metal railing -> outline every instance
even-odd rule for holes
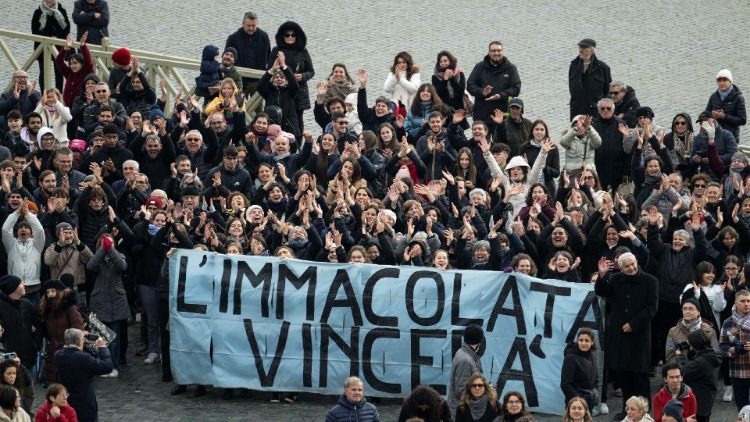
[[[54,60],[58,53],[58,47],[64,47],[67,43],[62,39],[41,36],[15,31],[0,29],[0,48],[8,61],[13,71],[21,69],[28,71],[38,58],[42,55],[45,68],[49,70],[44,73],[44,80],[39,82],[41,88],[54,87],[52,69]],[[129,48],[131,55],[138,57],[141,66],[145,71],[150,85],[158,92],[157,77],[165,81],[168,94],[166,114],[171,112],[172,101],[179,92],[192,93],[195,89],[195,84],[187,82],[181,71],[189,71],[197,76],[200,70],[200,60],[173,56]],[[104,38],[101,45],[87,44],[94,63],[94,72],[103,80],[107,80],[112,66],[111,55],[119,46],[110,45],[109,38]],[[7,43],[7,39],[40,43],[22,64],[17,60]],[[264,101],[257,92],[246,101],[247,119],[252,118],[252,112],[260,107]],[[256,69],[237,67],[238,72],[241,76],[259,79],[265,71]],[[80,43],[74,42],[74,47],[78,48]]]

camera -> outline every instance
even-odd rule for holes
[[[93,334],[89,333],[85,335],[85,340],[92,342],[96,342],[96,340],[100,337],[95,334]]]
[[[15,352],[12,352],[8,353],[4,353],[0,354],[0,362],[6,362],[4,361],[14,360],[17,358],[17,354]]]
[[[690,346],[687,341],[677,341],[675,344],[675,349],[681,351],[681,352],[685,352],[689,351],[690,347]]]

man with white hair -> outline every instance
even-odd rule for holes
[[[625,400],[632,396],[651,397],[649,379],[651,347],[651,321],[656,313],[658,302],[658,284],[657,279],[639,269],[635,255],[629,252],[620,255],[617,261],[620,272],[614,272],[614,262],[601,258],[598,264],[598,276],[595,286],[596,295],[607,298],[612,310],[608,323],[608,334],[605,342],[606,360],[609,370],[618,374],[623,394],[623,405],[621,413],[614,417],[615,421],[625,418]]]
[[[336,406],[329,410],[326,416],[325,422],[341,422],[354,420],[364,422],[377,422],[380,420],[377,408],[366,400],[364,394],[364,385],[361,379],[355,376],[348,377],[344,384],[344,392],[340,397]]]

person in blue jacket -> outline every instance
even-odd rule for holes
[[[345,422],[349,421],[370,422],[380,422],[379,415],[376,406],[368,402],[364,395],[364,386],[362,380],[354,375],[346,379],[344,386],[344,392],[340,397],[337,404],[327,412],[325,422]]]

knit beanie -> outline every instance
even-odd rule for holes
[[[115,50],[112,54],[112,61],[117,64],[121,66],[129,66],[131,59],[131,53],[126,47],[122,47]]]
[[[474,345],[479,344],[483,341],[484,337],[484,333],[482,327],[476,324],[468,325],[464,331],[464,342],[469,345]]]
[[[663,414],[669,416],[673,417],[677,422],[683,422],[684,420],[682,414],[684,410],[684,405],[679,400],[673,399],[667,403],[663,409]]]
[[[0,291],[5,294],[8,295],[12,294],[18,287],[21,283],[21,279],[19,277],[12,275],[6,275],[1,277],[0,278]]]
[[[716,79],[723,78],[724,78],[728,79],[731,84],[733,82],[733,78],[731,72],[727,69],[722,69],[716,74]]]

